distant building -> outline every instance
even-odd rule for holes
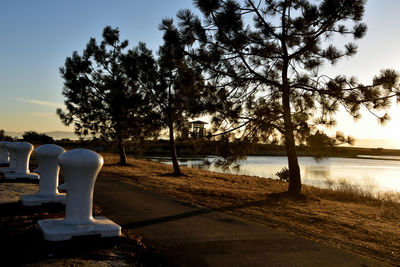
[[[191,125],[190,129],[184,128],[181,132],[181,139],[186,140],[190,138],[197,139],[206,137],[207,133],[207,132],[204,126],[209,123],[198,120],[190,123]]]
[[[192,128],[190,134],[191,132],[191,138],[202,138],[206,137],[207,134],[204,125],[209,123],[207,123],[199,120],[191,122],[191,124]]]

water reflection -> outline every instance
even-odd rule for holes
[[[302,177],[307,180],[307,184],[313,185],[318,187],[325,188],[330,186],[328,182],[331,176],[330,166],[316,165],[310,165],[308,166],[304,166],[302,169],[304,170],[304,174],[302,174]]]
[[[349,183],[371,191],[391,191],[400,192],[400,159],[374,158],[328,158],[317,162],[311,157],[299,157],[299,162],[303,183],[323,188],[331,187],[334,183],[338,184],[344,179]],[[216,157],[208,157],[204,159],[180,158],[180,164],[189,167],[194,168],[205,169],[216,172],[265,177],[279,179],[275,174],[287,165],[287,157],[280,157],[250,156],[245,160],[240,162],[240,168],[229,167],[227,168],[222,168],[215,163]],[[168,158],[159,157],[152,160],[164,163],[171,164]],[[212,164],[204,164],[208,162]]]

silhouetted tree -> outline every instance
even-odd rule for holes
[[[5,133],[5,131],[1,129],[0,132],[0,140],[5,140],[6,136]]]
[[[22,136],[24,141],[28,142],[44,144],[54,143],[54,139],[50,136],[47,135],[43,133],[43,134],[38,133],[35,131],[26,131]]]
[[[81,56],[75,51],[72,56],[67,58],[64,67],[60,68],[61,75],[64,80],[63,94],[65,98],[66,112],[58,108],[57,113],[64,124],[68,125],[74,124],[76,133],[81,136],[92,135],[108,140],[116,141],[119,149],[121,165],[127,165],[124,142],[128,139],[156,133],[156,125],[151,123],[153,113],[146,97],[134,81],[126,76],[126,66],[124,62],[128,61],[126,52],[124,52],[128,45],[128,40],[120,42],[119,37],[119,30],[106,26],[102,35],[103,39],[99,45],[95,39],[91,38]]]
[[[362,21],[365,0],[328,0],[318,1],[296,0],[269,0],[261,1],[245,0],[241,1],[229,0],[195,0],[194,4],[200,10],[204,17],[203,21],[189,10],[182,10],[178,12],[180,30],[186,43],[192,48],[187,52],[208,71],[209,85],[209,103],[215,113],[213,120],[215,125],[229,125],[230,129],[241,129],[242,137],[256,141],[263,141],[279,137],[283,138],[288,159],[290,178],[288,192],[294,194],[301,193],[301,180],[295,144],[303,142],[322,125],[327,127],[335,125],[334,115],[342,105],[355,119],[360,117],[360,107],[364,106],[372,112],[383,122],[390,117],[381,110],[390,105],[392,96],[400,96],[398,85],[398,73],[392,70],[386,70],[373,79],[372,85],[368,86],[363,85],[354,77],[337,76],[332,78],[320,73],[324,63],[335,64],[340,58],[354,56],[358,47],[351,41],[341,50],[334,46],[333,37],[351,35],[355,39],[360,39],[365,35],[367,27]]]
[[[169,139],[174,175],[182,175],[178,162],[175,144],[175,136],[176,130],[181,129],[188,126],[188,118],[192,118],[198,116],[202,111],[202,106],[200,101],[203,79],[201,73],[201,69],[195,67],[188,57],[184,55],[184,48],[179,31],[174,27],[172,19],[163,19],[159,29],[164,31],[163,39],[164,43],[159,49],[158,54],[158,58],[154,59],[151,51],[142,43],[132,52],[134,62],[131,64],[133,76],[137,75],[138,81],[151,98],[152,102],[160,116],[162,126],[168,128],[169,132]]]
[[[14,139],[10,136],[6,135],[4,130],[2,128],[0,131],[0,141],[10,141]]]

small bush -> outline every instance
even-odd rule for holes
[[[283,167],[285,168],[282,168],[282,170],[277,172],[276,175],[277,176],[278,176],[280,180],[284,182],[288,182],[290,178],[290,173],[288,168],[287,167]]]

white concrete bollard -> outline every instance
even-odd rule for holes
[[[71,224],[85,224],[89,223],[93,220],[92,213],[93,194],[95,181],[100,170],[103,164],[103,158],[98,154],[92,151],[80,149],[80,150],[71,151],[74,153],[68,153],[60,156],[59,161],[60,166],[63,168],[63,172],[65,179],[65,184],[60,188],[67,191],[68,197],[67,201],[65,222]]]
[[[59,172],[58,157],[66,151],[62,147],[52,144],[46,144],[38,147],[34,150],[34,155],[38,163],[40,169],[42,170],[40,174],[39,188],[39,192],[36,194],[22,195],[21,198],[22,204],[25,206],[35,206],[40,205],[44,203],[60,203],[65,204],[66,199],[66,195],[58,192],[57,188],[59,181]]]
[[[38,221],[39,226],[44,235],[45,239],[51,241],[58,241],[71,239],[73,236],[90,235],[99,235],[103,237],[118,236],[121,234],[121,227],[105,217],[92,217],[92,210],[94,185],[98,174],[103,164],[103,158],[95,152],[85,149],[74,149],[64,153],[59,157],[58,161],[66,183],[58,187],[67,191],[66,208],[66,214],[64,219],[50,219]]]
[[[15,172],[16,166],[16,159],[15,152],[13,148],[13,146],[14,142],[7,142],[6,145],[7,151],[8,149],[9,157],[9,167],[0,169],[0,173],[6,174],[4,173],[10,173]]]
[[[29,143],[25,142],[15,142],[17,143],[13,143],[10,147],[9,150],[14,151],[15,155],[16,164],[15,167],[15,172],[13,173],[6,173],[5,176],[6,179],[19,179],[21,178],[35,180],[39,179],[39,175],[34,173],[30,173],[29,168],[29,164],[30,156],[33,150],[33,145]]]
[[[0,141],[0,165],[4,165],[8,166],[9,162],[9,155],[7,147],[6,148],[7,141]]]

